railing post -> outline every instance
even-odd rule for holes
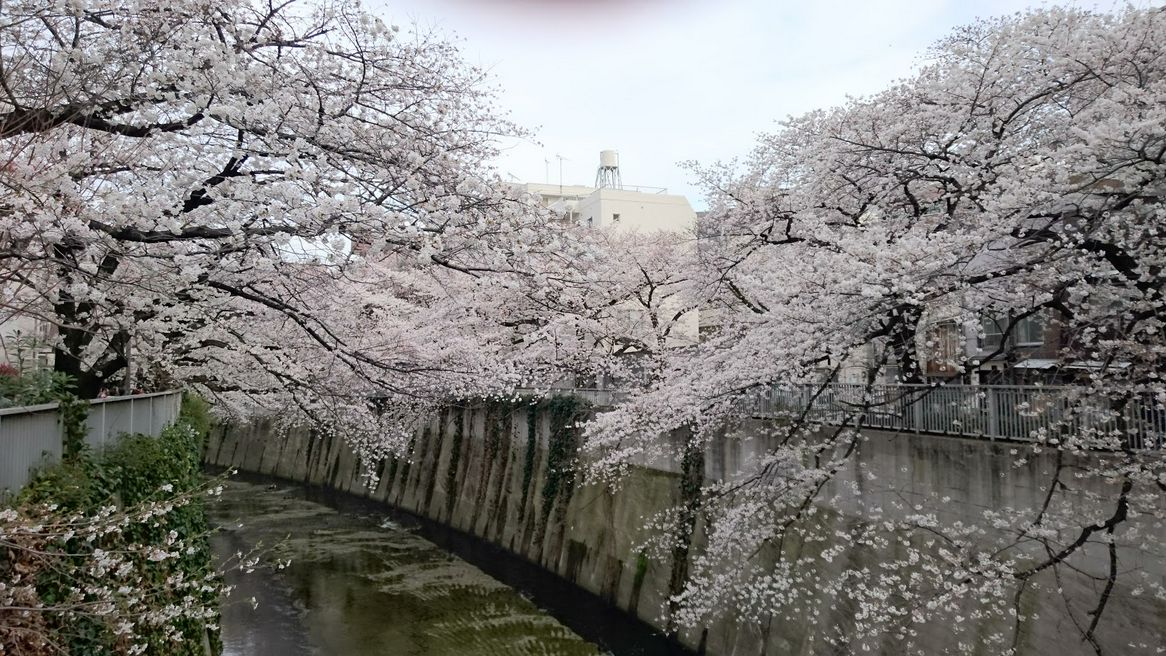
[[[1126,442],[1129,448],[1138,449],[1143,448],[1143,430],[1141,418],[1139,410],[1139,406],[1136,400],[1127,404],[1124,410],[1125,418],[1125,423],[1127,431]]]
[[[990,439],[994,441],[995,437],[1000,436],[998,390],[990,386],[986,386],[987,393],[985,397],[987,402],[987,428]]]

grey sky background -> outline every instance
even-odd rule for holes
[[[514,181],[559,183],[559,154],[565,184],[593,184],[600,149],[619,149],[624,184],[660,186],[687,196],[697,210],[706,205],[691,173],[679,165],[687,159],[707,163],[747,155],[758,133],[773,130],[781,118],[843,103],[848,95],[867,95],[911,74],[927,47],[952,29],[981,17],[1002,15],[1048,4],[1029,0],[893,0],[794,2],[783,0],[610,0],[538,2],[534,0],[366,0],[373,11],[397,24],[435,28],[457,40],[467,60],[490,70],[501,89],[500,101],[517,123],[536,132],[532,140],[511,144],[498,163],[501,174]],[[1105,0],[1077,6],[1112,10],[1120,4]]]

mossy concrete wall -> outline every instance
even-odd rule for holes
[[[690,537],[667,563],[637,555],[636,546],[647,539],[646,519],[665,509],[683,505],[693,475],[715,480],[747,474],[767,446],[764,425],[744,425],[738,434],[717,442],[699,459],[699,469],[679,460],[654,462],[635,468],[618,491],[579,483],[572,470],[577,431],[545,403],[534,406],[485,405],[445,410],[417,431],[409,458],[389,458],[373,465],[380,478],[373,489],[365,485],[365,469],[341,438],[315,436],[306,430],[274,431],[268,423],[221,427],[211,436],[205,462],[316,485],[378,500],[478,536],[537,563],[665,631],[671,630],[667,598],[685,581],[688,560],[702,548],[701,521],[696,521]],[[819,514],[819,521],[846,524],[863,518],[871,508],[892,509],[897,501],[948,497],[944,520],[980,521],[983,508],[1027,508],[1045,491],[1049,461],[1039,457],[1018,468],[1009,445],[933,436],[876,434],[863,444],[853,462],[824,497],[837,506]],[[738,621],[732,608],[702,628],[679,630],[678,639],[695,649],[723,656],[846,653],[824,643],[822,626],[851,622],[852,609],[823,600],[829,614],[812,617],[778,611],[764,623]],[[1040,620],[1022,628],[1019,654],[1092,654],[1064,610],[1072,604],[1080,611],[1096,601],[1097,585],[1079,585],[1058,595],[1030,595],[1023,609],[1040,613]],[[1111,602],[1101,640],[1119,654],[1130,641],[1159,644],[1166,621],[1166,607],[1119,591]],[[1166,537],[1157,526],[1158,541],[1123,556],[1123,562],[1158,573],[1166,584]],[[918,627],[920,643],[934,646],[928,653],[949,653],[957,649],[946,625],[937,623]],[[856,545],[837,561],[837,567],[877,566],[882,555]],[[972,635],[1013,630],[996,620],[983,620]],[[886,654],[902,654],[901,646],[889,641],[878,650]],[[859,468],[878,475],[875,483],[860,475]]]

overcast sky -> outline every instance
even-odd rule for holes
[[[1003,15],[1043,4],[1037,0],[881,0],[849,1],[725,0],[366,0],[374,11],[397,24],[434,27],[458,39],[466,60],[490,69],[503,90],[501,100],[516,122],[535,131],[534,141],[514,144],[498,164],[502,173],[522,182],[545,182],[559,183],[559,154],[565,184],[593,184],[600,149],[619,150],[623,183],[664,187],[687,196],[699,210],[704,204],[691,176],[679,163],[687,159],[708,163],[747,154],[757,133],[771,130],[782,117],[842,103],[847,95],[870,94],[911,73],[927,46],[957,26],[981,16]],[[1082,6],[1112,8],[1115,0]]]

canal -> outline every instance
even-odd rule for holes
[[[212,522],[221,528],[212,538],[217,559],[228,562],[239,553],[261,553],[263,564],[248,575],[238,569],[227,572],[227,584],[236,587],[221,609],[224,656],[439,656],[469,654],[494,655],[592,655],[608,653],[625,656],[687,653],[649,628],[533,565],[461,534],[453,535],[380,505],[297,485],[257,480],[228,482],[220,501],[209,506]],[[488,574],[453,553],[458,553],[492,571]]]

